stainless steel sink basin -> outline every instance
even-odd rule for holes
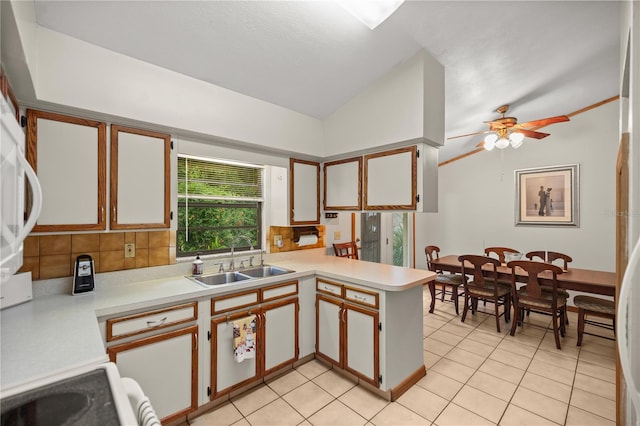
[[[242,274],[247,275],[251,277],[258,278],[280,275],[294,272],[294,271],[287,269],[274,266],[270,265],[265,265],[263,266],[246,269],[239,271]]]
[[[208,286],[212,286],[226,284],[250,279],[251,277],[247,275],[243,274],[239,272],[226,272],[209,275],[205,275],[198,277],[191,277],[196,281],[200,283]]]

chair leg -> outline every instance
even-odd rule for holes
[[[519,320],[520,309],[519,309],[516,301],[514,299],[514,307],[513,311],[514,313],[514,317],[512,320],[510,336],[514,336]]]
[[[465,300],[463,312],[461,319],[461,322],[464,322],[466,318],[467,313],[469,308],[469,298],[468,294],[465,294]]]
[[[566,327],[565,329],[566,323],[565,325],[566,317],[566,306],[564,310],[563,308],[560,312],[560,334],[564,339],[566,332]]]
[[[454,297],[453,301],[454,301],[456,315],[460,315],[459,314],[458,297],[457,286],[453,286],[452,289],[452,296]]]
[[[447,285],[443,284],[441,286],[441,301],[444,301],[444,297],[446,290],[445,292],[446,288],[446,286]]]
[[[560,339],[559,332],[558,319],[557,312],[553,311],[555,312],[552,312],[552,319],[554,334],[557,349],[561,349]]]
[[[579,307],[578,320],[578,335],[577,346],[581,346],[584,330],[584,317],[585,313],[584,309],[580,308]]]
[[[431,296],[431,303],[429,311],[429,313],[433,313],[434,312],[435,304],[435,297],[436,299],[435,290],[435,281],[432,281],[428,283]]]
[[[511,316],[511,296],[510,294],[505,296],[505,320],[507,323],[510,322]]]
[[[495,300],[494,301],[495,312],[496,322],[497,332],[500,333],[499,315],[499,304],[497,299]]]

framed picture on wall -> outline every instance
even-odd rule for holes
[[[515,226],[579,226],[579,164],[566,165],[515,170]]]

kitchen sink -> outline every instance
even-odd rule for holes
[[[226,272],[209,275],[205,275],[198,277],[191,277],[196,281],[200,283],[208,286],[212,286],[232,283],[234,282],[247,280],[251,278],[250,276],[237,272]]]
[[[265,266],[253,267],[236,271],[224,272],[196,277],[192,276],[187,277],[202,285],[209,286],[213,286],[226,284],[267,277],[281,275],[294,272],[295,271],[270,265],[263,265]]]
[[[270,265],[264,265],[264,266],[246,269],[240,271],[241,274],[247,275],[251,277],[258,278],[280,275],[294,272],[294,271],[287,269],[274,266]]]

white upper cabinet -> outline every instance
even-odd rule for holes
[[[105,230],[106,223],[106,123],[35,110],[27,110],[27,159],[37,174],[42,188],[43,200],[41,213],[33,232],[97,230]]]
[[[290,160],[290,203],[291,207],[290,216],[290,225],[320,224],[320,163],[292,158]]]
[[[420,212],[437,212],[438,188],[438,176],[437,149],[425,144],[420,144],[382,152],[364,155],[364,210],[408,210]]]
[[[111,130],[110,198],[111,229],[160,228],[170,228],[170,135],[112,125]]]
[[[324,179],[324,191],[323,206],[324,210],[361,210],[362,206],[362,156],[352,158],[324,163],[323,171]]]
[[[365,178],[364,195],[364,210],[416,210],[417,200],[417,150],[416,146],[411,146],[394,150],[371,154],[364,156],[364,174]]]

